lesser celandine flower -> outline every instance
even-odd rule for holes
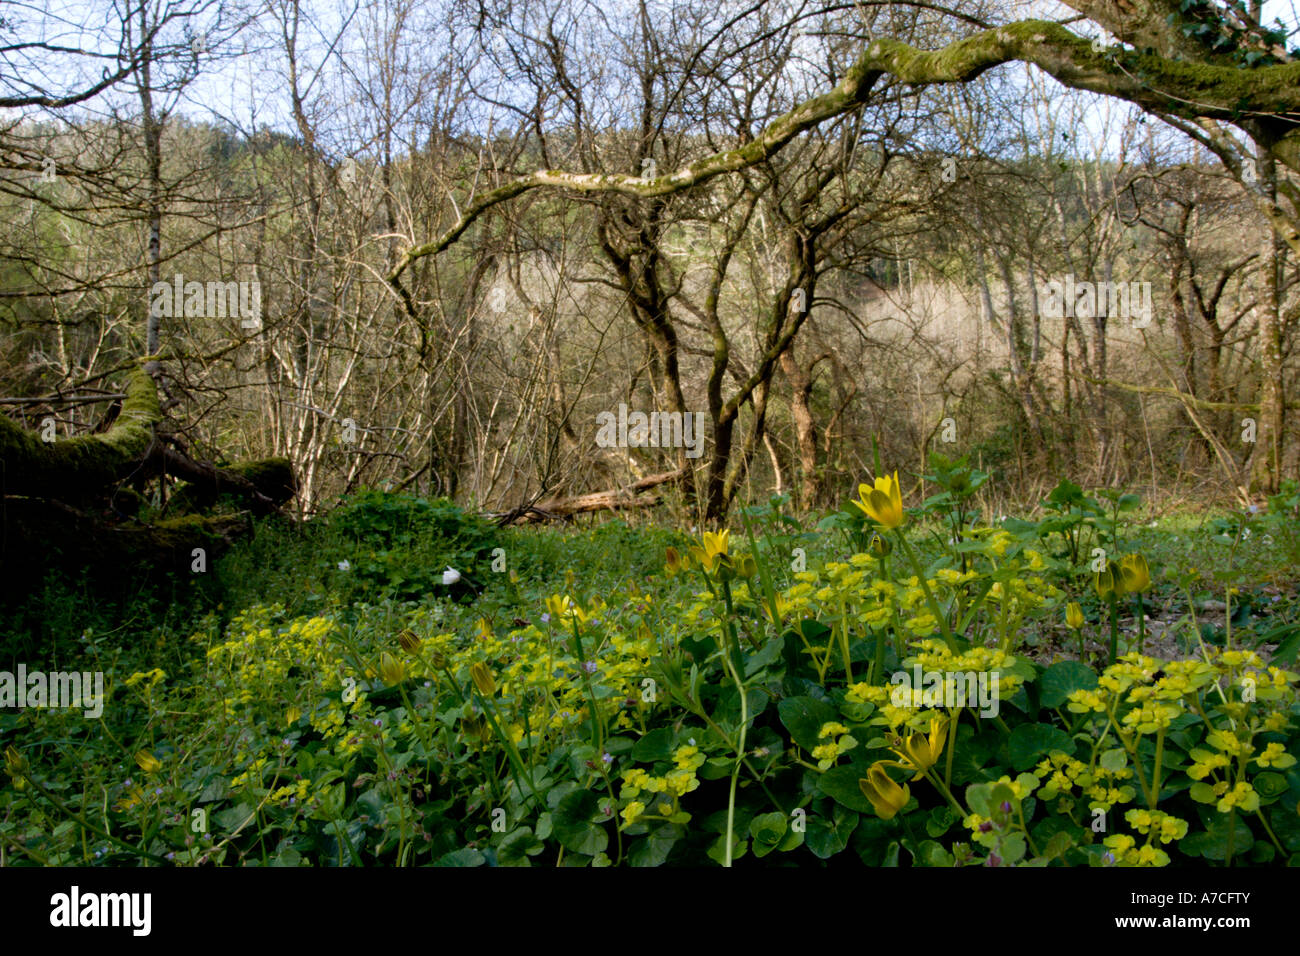
[[[880,534],[876,533],[872,537],[869,543],[869,551],[875,558],[882,558],[888,556],[892,550],[892,543]]]
[[[495,693],[496,687],[494,676],[490,668],[484,662],[476,662],[470,669],[472,679],[476,687],[483,696],[490,696]]]
[[[1122,575],[1118,565],[1113,561],[1108,561],[1102,571],[1094,572],[1094,586],[1099,596],[1106,598],[1113,594],[1117,597],[1123,593],[1123,586]]]
[[[910,790],[906,784],[900,785],[892,779],[884,769],[888,762],[879,760],[868,769],[867,777],[859,780],[860,789],[870,802],[877,813],[884,820],[892,819],[910,800]]]
[[[406,676],[406,669],[404,664],[392,656],[388,651],[382,653],[379,665],[379,674],[386,684],[391,686],[402,682]]]
[[[401,648],[408,653],[415,654],[420,650],[421,643],[418,637],[410,629],[405,629],[398,634],[397,640]]]
[[[27,761],[16,748],[11,745],[5,749],[5,768],[7,773],[16,778],[25,774],[27,767]]]
[[[145,751],[140,751],[135,756],[135,761],[142,770],[147,773],[156,773],[162,768],[162,764],[151,754]]]
[[[702,536],[702,547],[691,547],[691,554],[698,564],[708,573],[714,573],[722,562],[728,561],[729,531],[725,530],[718,532],[705,532]]]
[[[546,607],[549,614],[556,623],[562,625],[567,624],[569,616],[576,616],[581,624],[588,620],[588,615],[566,595],[553,595],[545,600]]]
[[[883,528],[892,529],[899,527],[905,521],[901,495],[901,487],[895,470],[893,476],[875,477],[873,485],[859,484],[859,499],[851,502]]]
[[[1078,602],[1069,602],[1066,611],[1066,622],[1068,627],[1072,629],[1077,630],[1081,628],[1084,622],[1084,617],[1080,606]]]
[[[1148,565],[1144,556],[1139,553],[1123,555],[1119,563],[1120,579],[1123,585],[1123,593],[1140,593],[1150,588],[1151,582]]]
[[[918,733],[911,734],[906,740],[900,737],[895,737],[893,751],[903,759],[901,765],[904,769],[915,770],[917,780],[928,770],[937,763],[943,754],[947,719],[935,716],[931,720],[929,737]]]

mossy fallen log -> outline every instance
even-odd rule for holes
[[[140,467],[157,441],[156,428],[162,418],[156,385],[147,367],[143,366],[132,373],[120,414],[106,432],[50,441],[23,429],[6,417],[0,415],[0,493],[8,495],[29,495],[71,502],[84,501],[102,496],[107,488],[123,480]]]
[[[195,564],[206,564],[251,530],[249,515],[274,513],[294,496],[297,487],[290,461],[279,457],[220,466],[191,459],[179,437],[165,430],[154,375],[157,365],[145,364],[131,374],[119,416],[105,432],[49,441],[0,415],[0,593],[28,587],[53,570],[74,574],[84,569],[101,578],[159,570],[194,573]],[[159,496],[148,491],[163,474],[184,482],[161,510]],[[220,503],[222,513],[206,514]]]

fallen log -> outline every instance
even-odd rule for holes
[[[500,527],[515,523],[526,523],[569,518],[577,514],[608,510],[617,511],[657,506],[663,502],[660,495],[644,496],[643,492],[685,478],[685,471],[677,470],[647,476],[619,489],[562,497],[556,497],[524,504],[505,512],[490,513],[486,516],[496,519]]]
[[[134,574],[137,569],[189,570],[194,549],[201,549],[209,560],[252,529],[248,513],[273,514],[297,491],[291,464],[281,457],[222,466],[192,459],[179,436],[165,429],[155,378],[157,364],[147,362],[132,372],[118,412],[101,432],[48,441],[0,415],[0,574],[5,590],[29,585],[53,569],[72,574],[86,567],[108,576]],[[148,515],[146,490],[149,483],[165,475],[184,481],[159,514]],[[224,514],[209,513],[222,501]]]

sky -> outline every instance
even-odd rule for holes
[[[177,19],[164,33],[165,41],[181,52],[167,78],[187,78],[187,71],[198,70],[180,92],[160,95],[160,104],[177,116],[225,123],[245,135],[264,128],[293,132],[280,14],[289,0],[0,0],[0,38],[9,43],[0,53],[0,92],[20,96],[39,88],[76,89],[112,60],[125,11],[143,1],[153,9],[190,14]],[[516,95],[476,41],[451,31],[445,10],[454,0],[385,0],[362,7],[361,0],[303,0],[299,36],[301,82],[321,128],[323,144],[364,150],[375,110],[366,108],[367,96],[380,90],[378,39],[393,25],[394,9],[403,10],[405,31],[411,42],[396,79],[416,105],[403,118],[412,132],[420,119],[436,119],[441,92],[433,85],[418,86],[421,74],[451,58],[475,64],[474,85],[480,96],[474,115],[483,123],[490,114],[498,125],[505,110],[484,102],[510,103]],[[606,24],[629,21],[630,0],[573,0],[574,15],[568,29],[581,36],[585,56],[592,65],[616,39]],[[102,95],[66,115],[103,116],[117,110],[128,116],[138,112],[138,100],[128,88]],[[1011,0],[1006,7],[1009,17],[1064,17],[1069,8],[1039,0]],[[1089,107],[1084,113],[1084,138],[1110,137],[1114,109]],[[1297,0],[1268,0],[1264,6],[1266,22],[1276,17],[1290,25],[1298,24]],[[91,56],[27,51],[17,45],[38,42],[86,51]],[[709,7],[720,15],[742,6],[739,0],[724,0]],[[522,7],[528,28],[539,27],[526,2]],[[1025,72],[1014,63],[1003,70]],[[1093,29],[1090,24],[1079,24],[1081,33]]]

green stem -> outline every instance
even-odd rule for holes
[[[1149,810],[1155,810],[1161,790],[1162,765],[1165,736],[1165,727],[1160,727],[1157,732],[1157,736],[1153,770],[1152,791],[1150,795],[1148,806]]]
[[[944,640],[950,651],[955,654],[960,653],[960,649],[957,644],[948,624],[946,615],[942,613],[916,557],[901,530],[896,527],[895,534],[916,575],[919,583],[924,593],[930,610],[937,622]]]
[[[1139,654],[1145,654],[1145,615],[1143,595],[1139,592],[1137,595],[1137,603],[1139,630]]]
[[[89,823],[81,814],[74,812],[48,790],[30,776],[24,776],[26,782],[52,803],[62,812],[82,826],[133,854],[140,856],[164,865],[169,865],[169,861],[132,845],[115,837],[103,830]]]
[[[1117,598],[1112,590],[1108,597],[1110,613],[1110,628],[1108,665],[1113,665],[1117,660],[1118,637],[1118,617]]]
[[[962,708],[949,709],[949,720],[946,744],[947,751],[945,761],[945,768],[944,781],[945,785],[951,785],[952,771],[954,761],[957,724]]]
[[[726,842],[724,867],[732,867],[732,851],[734,840],[734,822],[735,800],[740,769],[745,753],[745,742],[748,718],[746,695],[744,685],[734,667],[724,654],[724,661],[739,693],[740,700],[741,722],[737,747],[737,757],[731,776],[728,801]]]
[[[948,787],[934,774],[932,769],[925,771],[925,776],[936,788],[946,800],[950,806],[957,814],[959,820],[965,818],[969,814],[955,798]]]
[[[883,665],[885,642],[884,634],[878,630],[875,635],[875,645],[871,676],[871,683],[874,685],[882,685],[886,682],[883,679]]]

